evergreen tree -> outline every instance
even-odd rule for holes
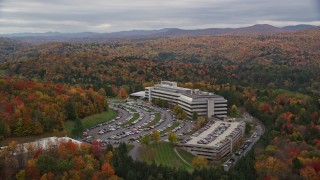
[[[74,127],[72,131],[72,134],[78,137],[82,135],[83,130],[83,126],[80,118],[77,117],[75,121],[75,123]]]
[[[293,171],[297,173],[297,171],[298,173],[300,169],[304,167],[304,166],[301,162],[296,156],[292,161],[293,167]]]
[[[75,120],[77,117],[76,108],[75,110],[75,105],[70,98],[69,100],[66,104],[65,107],[66,115],[68,120]]]
[[[195,122],[198,118],[198,113],[197,112],[193,112],[192,118]]]
[[[120,143],[119,147],[118,148],[119,155],[124,156],[127,154],[127,147],[125,143]]]

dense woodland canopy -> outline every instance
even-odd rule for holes
[[[143,90],[144,86],[149,86],[161,80],[168,80],[177,81],[181,86],[200,89],[217,93],[227,98],[229,105],[242,106],[254,116],[261,120],[266,127],[266,133],[248,156],[242,159],[228,175],[217,170],[215,175],[202,170],[196,170],[191,177],[234,179],[276,178],[283,179],[315,179],[320,176],[320,70],[320,28],[314,28],[306,30],[286,33],[268,35],[187,37],[165,38],[150,40],[120,41],[116,43],[87,44],[51,43],[39,45],[28,45],[7,39],[1,39],[0,49],[3,53],[1,57],[0,73],[4,76],[31,78],[33,82],[26,80],[4,79],[0,81],[1,93],[0,105],[2,109],[0,119],[5,125],[0,131],[0,135],[5,136],[18,135],[20,125],[29,127],[29,118],[44,128],[62,128],[60,121],[50,121],[50,118],[55,117],[61,112],[61,121],[76,116],[83,117],[103,110],[108,107],[103,98],[94,91],[105,92],[107,96],[117,96],[120,89],[125,89],[128,93]],[[148,171],[142,172],[135,169],[133,164],[131,169],[123,163],[114,164],[116,174],[122,177],[144,177]],[[184,178],[186,173],[158,167],[162,171],[176,175],[174,171]],[[73,106],[66,106],[69,98],[78,103]],[[29,97],[43,97],[35,101],[29,100]],[[29,134],[38,134],[30,128]],[[4,44],[10,44],[13,48],[6,48]],[[47,110],[54,107],[58,106],[56,111]],[[45,102],[46,106],[39,105],[40,101]],[[44,112],[39,118],[38,111]],[[57,87],[62,87],[60,91],[56,91]],[[64,107],[75,107],[68,110]],[[148,165],[143,166],[151,171]],[[126,166],[129,170],[122,170]],[[162,177],[166,177],[162,172]]]
[[[2,51],[9,52],[0,61],[10,62],[2,65],[0,69],[5,70],[10,75],[21,75],[50,82],[89,85],[95,89],[106,88],[108,95],[115,96],[119,87],[125,85],[129,92],[137,91],[143,88],[141,82],[156,82],[162,79],[173,80],[180,82],[197,82],[202,81],[218,84],[228,83],[246,86],[257,86],[264,87],[270,83],[276,84],[275,86],[291,90],[304,92],[308,91],[319,93],[320,69],[320,31],[318,27],[313,29],[287,33],[268,35],[236,36],[210,36],[166,38],[142,41],[121,41],[117,43],[105,44],[85,44],[51,43],[40,45],[33,45],[27,46],[14,40],[2,39],[3,44],[11,44],[11,49],[6,45],[0,46]]]
[[[100,142],[95,142],[91,145],[87,144],[83,144],[79,145],[70,141],[66,142],[61,141],[57,146],[52,142],[47,145],[48,149],[44,150],[38,148],[32,144],[27,145],[28,152],[23,154],[13,155],[13,152],[18,151],[22,148],[15,142],[10,143],[4,150],[0,152],[0,173],[1,177],[6,177],[3,179],[16,179],[20,180],[27,179],[45,179],[47,180],[60,179],[115,179],[119,178],[115,175],[115,171],[111,164],[114,153],[115,155],[119,152],[111,148],[107,150],[102,149]]]
[[[107,110],[108,106],[106,97],[90,89],[83,89],[78,86],[72,86],[61,84],[43,83],[20,79],[8,78],[0,78],[0,137],[36,135],[46,132],[60,131],[64,129],[63,122],[67,120],[76,120],[76,118],[81,118]]]
[[[244,88],[227,85],[215,87],[220,90],[217,92],[232,100],[235,104],[242,105],[254,116],[261,120],[266,127],[266,131],[259,144],[255,148],[255,163],[254,167],[258,177],[263,178],[267,177],[285,179],[297,179],[300,175],[305,178],[309,175],[315,177],[319,177],[320,157],[320,133],[319,104],[317,100],[307,95],[295,92],[273,88],[272,86],[265,89],[248,88]]]

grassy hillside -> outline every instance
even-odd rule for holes
[[[108,111],[98,114],[97,114],[83,118],[81,121],[84,129],[94,126],[101,123],[107,122],[111,120],[117,116],[117,112],[112,109],[109,108]],[[73,129],[75,123],[72,121],[68,121],[64,123],[65,130],[69,133],[71,133]]]
[[[155,163],[159,165],[160,164],[171,167],[181,168],[185,169],[189,171],[193,171],[193,167],[192,167],[181,160],[174,150],[174,146],[169,143],[165,142],[159,142],[161,143],[149,145],[151,146],[147,148],[151,148],[155,153],[155,157],[154,159]],[[188,161],[191,157],[192,156],[183,150],[179,150],[180,153],[183,154],[184,157],[187,157]]]

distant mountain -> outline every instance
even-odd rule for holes
[[[6,34],[0,35],[0,37],[4,37],[9,38],[20,40],[24,42],[40,44],[40,43],[53,42],[99,42],[102,40],[108,40],[112,41],[127,38],[144,38],[149,35],[163,33],[171,29],[172,28],[165,28],[167,29],[153,30],[140,30],[124,31],[108,33],[96,33],[92,32],[72,33],[61,33],[57,32],[35,33],[20,33]]]
[[[92,32],[88,32],[72,33],[65,33],[55,32],[37,33],[31,33],[28,32],[24,33],[20,33],[4,34],[2,35],[0,34],[1,37],[86,37],[94,34],[96,34]]]
[[[199,29],[193,30],[173,29],[169,29],[168,31],[160,33],[161,34],[154,34],[154,36],[198,36],[211,35],[209,36],[222,35],[234,34],[238,35],[255,34],[261,34],[276,33],[283,32],[287,31],[280,28],[269,25],[263,24],[259,25],[255,25],[247,27],[239,28],[217,28]]]
[[[237,28],[232,31],[233,34],[264,34],[277,33],[284,32],[286,31],[282,29],[277,27],[266,24],[256,24],[258,25],[248,26],[250,27]]]
[[[253,26],[238,28],[213,28],[201,29],[189,30],[174,28],[168,28],[157,30],[140,30],[124,31],[108,33],[96,33],[92,32],[74,33],[61,33],[57,32],[37,33],[25,33],[5,34],[0,36],[7,37],[31,43],[61,42],[92,43],[108,42],[112,42],[122,40],[150,39],[157,38],[167,37],[192,36],[204,36],[237,35],[265,34],[270,34],[279,33],[298,30],[314,26],[309,25],[305,25],[289,26],[281,28],[272,26],[267,24],[258,24]]]
[[[91,36],[93,37],[97,37],[114,38],[120,38],[133,37],[146,36],[154,34],[163,33],[167,32],[168,31],[172,29],[170,28],[164,28],[166,29],[154,30],[138,30],[124,31],[108,33],[96,33]]]
[[[36,33],[20,33],[6,34],[0,35],[0,37],[49,37],[53,37],[60,38],[58,37],[71,38],[91,37],[96,37],[101,36],[111,38],[131,37],[132,36],[144,36],[152,34],[161,33],[170,30],[170,28],[166,29],[154,30],[139,30],[123,31],[107,33],[84,32],[78,33],[64,33],[56,32]]]
[[[281,29],[288,30],[293,30],[291,31],[305,29],[309,28],[316,27],[316,26],[304,24],[299,24],[301,25],[287,26],[286,26]]]
[[[0,37],[2,37],[14,39],[29,43],[34,43],[38,44],[50,42],[66,42],[70,40],[71,39],[78,38],[82,38],[89,37],[96,33],[91,32],[71,33],[50,32],[42,33],[31,33],[27,32],[25,33],[21,33],[5,34],[1,35],[0,33]]]
[[[233,30],[230,28],[211,28],[205,29],[187,30],[175,28],[171,28],[173,29],[170,29],[165,32],[160,33],[158,34],[154,34],[154,36],[196,36],[213,35],[218,35],[227,33]]]

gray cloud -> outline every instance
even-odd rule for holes
[[[106,32],[135,29],[156,29],[168,27],[174,27],[190,29],[198,28],[219,27],[238,27],[250,25],[258,23],[268,23],[272,25],[281,26],[291,25],[303,23],[309,24],[320,25],[320,12],[318,0],[133,0],[59,0],[52,0],[48,1],[40,0],[0,0],[0,34],[4,33],[23,32],[44,32],[49,31],[72,32],[81,32],[85,31]]]

